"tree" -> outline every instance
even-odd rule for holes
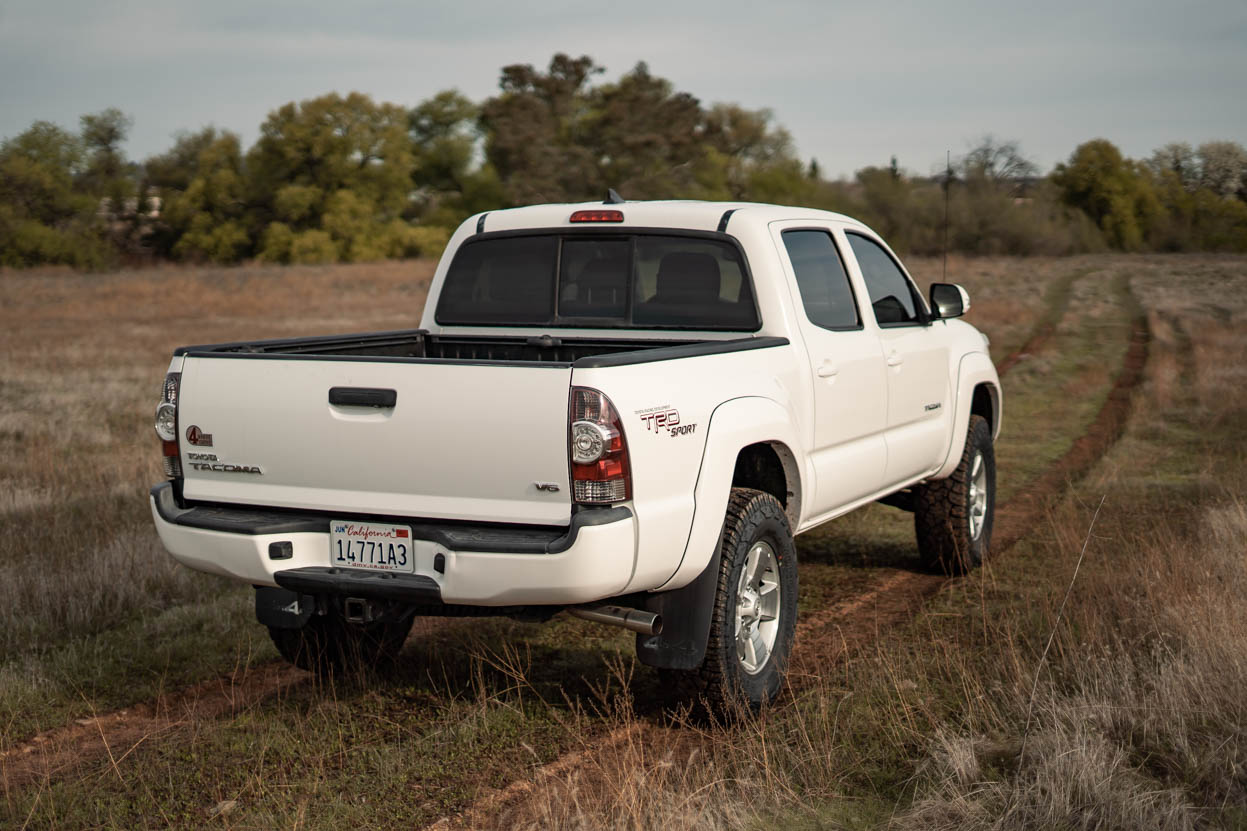
[[[1200,175],[1200,186],[1224,197],[1243,196],[1247,199],[1247,152],[1240,143],[1228,141],[1215,141],[1201,144],[1196,152],[1199,161]]]
[[[660,199],[688,195],[695,185],[695,163],[702,154],[701,126],[702,110],[698,100],[689,94],[675,91],[670,81],[653,76],[645,63],[639,63],[616,83],[598,86],[588,97],[593,115],[587,119],[584,141],[593,154],[597,170],[594,183],[597,190],[589,196],[598,196],[609,186],[630,198]]]
[[[185,191],[199,171],[200,155],[223,136],[233,134],[220,132],[214,127],[210,126],[195,132],[182,131],[175,135],[174,146],[164,153],[150,157],[142,164],[144,184],[159,191]]]
[[[1021,194],[1030,179],[1038,173],[1038,167],[1023,155],[1018,141],[1002,141],[989,134],[980,139],[978,144],[966,153],[957,163],[957,172],[968,184],[984,183],[1013,195]]]
[[[1142,248],[1150,224],[1159,215],[1160,207],[1150,182],[1134,164],[1123,158],[1118,148],[1103,138],[1080,144],[1066,164],[1058,164],[1051,177],[1066,204],[1084,211],[1101,229],[1111,245],[1128,251]]]
[[[262,257],[285,262],[291,258],[324,261],[328,256],[325,240],[331,239],[338,259],[402,256],[409,249],[393,223],[409,211],[415,156],[408,133],[410,113],[395,104],[374,102],[370,97],[356,92],[343,97],[335,93],[284,106],[270,113],[261,129],[261,137],[246,157],[246,164],[256,227],[263,241]],[[368,217],[366,222],[353,221],[361,215]],[[336,218],[326,226],[329,214]]]
[[[586,87],[589,78],[604,71],[587,55],[574,59],[560,52],[553,57],[544,75],[528,63],[504,66],[500,81],[500,94],[483,102],[479,120],[485,135],[485,156],[500,178],[508,201],[512,204],[578,201],[604,191],[597,175],[597,159],[585,140],[591,113]]]
[[[84,153],[81,141],[54,124],[38,121],[22,134],[0,145],[0,203],[11,206],[30,219],[50,225],[55,225],[92,209],[91,199],[74,190],[74,180],[83,170]]]
[[[97,199],[76,186],[76,180],[85,172],[86,154],[80,138],[51,123],[40,121],[21,134],[0,144],[0,264],[19,267],[50,263],[62,263],[82,267],[99,267],[108,261],[110,252],[96,217]]]
[[[704,116],[702,132],[707,149],[708,166],[715,174],[703,177],[703,183],[710,185],[710,195],[732,199],[775,199],[779,201],[800,201],[799,195],[808,181],[795,154],[790,134],[781,127],[772,126],[773,114],[768,109],[749,110],[733,104],[715,104]]]
[[[474,166],[480,136],[478,107],[457,91],[449,90],[439,93],[415,107],[409,115],[409,129],[415,160],[412,179],[417,195],[417,203],[411,207],[423,223],[449,231],[469,215],[498,206],[506,199],[492,165]]]
[[[226,263],[235,263],[251,250],[252,242],[247,227],[246,182],[239,139],[235,134],[208,129],[189,137],[174,148],[179,156],[188,156],[192,148],[199,148],[193,159],[183,158],[176,164],[163,169],[158,159],[157,172],[167,176],[166,181],[178,181],[187,176],[191,177],[182,192],[168,188],[162,190],[162,224],[171,232],[161,237],[172,254],[180,259]]]
[[[441,193],[461,190],[465,179],[470,175],[477,139],[475,128],[479,110],[471,101],[455,90],[445,90],[420,104],[409,113],[409,131],[415,156],[413,181],[417,186]]]
[[[95,114],[81,116],[81,137],[88,154],[86,167],[79,179],[79,185],[89,192],[107,201],[100,207],[115,221],[132,212],[126,202],[136,193],[133,178],[121,147],[132,124],[132,119],[114,107]]]
[[[1168,173],[1174,174],[1181,187],[1191,193],[1200,186],[1200,165],[1195,153],[1190,144],[1186,142],[1170,142],[1154,151],[1146,163],[1155,175],[1162,177]]]

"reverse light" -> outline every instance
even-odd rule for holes
[[[631,498],[631,477],[627,447],[618,413],[604,393],[588,388],[572,387],[569,420],[569,455],[571,463],[573,498],[578,503],[598,504],[618,502]]]
[[[622,212],[617,210],[578,210],[571,214],[569,221],[573,223],[594,222],[624,222],[624,216]]]
[[[571,427],[572,435],[571,439],[572,461],[576,464],[588,464],[598,461],[608,452],[612,438],[612,432],[609,428],[597,423],[583,420],[574,422]]]
[[[155,417],[155,431],[162,441],[175,441],[177,425],[176,421],[177,413],[175,405],[171,403],[162,403],[157,406]]]
[[[172,480],[182,478],[178,437],[178,396],[180,385],[180,373],[168,373],[162,387],[161,400],[156,409],[155,418],[155,430],[161,441],[164,470],[167,478]]]

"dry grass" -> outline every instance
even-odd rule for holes
[[[1064,452],[1106,394],[1128,334],[1127,282],[1147,312],[1155,338],[1125,437],[1006,556],[943,588],[916,616],[879,622],[855,648],[795,679],[791,696],[758,719],[719,727],[666,719],[647,706],[658,682],[622,658],[603,668],[601,657],[628,651],[628,639],[558,620],[541,629],[500,622],[422,625],[408,645],[399,677],[331,688],[302,684],[224,717],[200,720],[142,744],[115,771],[106,763],[35,793],[6,791],[0,824],[201,827],[219,804],[236,805],[212,821],[238,828],[447,825],[480,828],[1203,828],[1247,825],[1247,626],[1244,622],[1247,458],[1247,259],[1118,256],[1046,260],[952,260],[948,278],[966,284],[976,302],[970,320],[990,332],[996,359],[1024,344],[1059,299],[1048,287],[1066,281],[1070,302],[1045,352],[1021,362],[1005,381],[1009,409],[999,457],[1031,477]],[[64,679],[87,668],[135,684],[143,653],[177,632],[185,651],[219,649],[190,668],[165,668],[173,685],[252,660],[246,592],[204,598],[225,585],[170,565],[152,539],[143,497],[156,474],[149,413],[170,347],[183,342],[412,326],[429,271],[427,263],[317,269],[142,272],[119,276],[0,274],[0,522],[54,544],[41,562],[26,543],[0,540],[5,579],[0,585],[0,723],[18,740],[72,711],[68,704],[32,719],[40,699],[80,695]],[[861,551],[883,552],[904,569],[910,531],[873,512],[844,535],[804,545],[802,581],[821,601],[850,596],[880,571]],[[1063,619],[1056,618],[1096,504],[1108,494]],[[910,263],[922,279],[938,279],[939,261]],[[119,582],[119,569],[143,577]]]
[[[181,344],[306,333],[410,327],[417,324],[433,264],[420,262],[319,268],[161,269],[113,274],[78,274],[61,271],[0,273],[0,524],[0,556],[6,579],[0,582],[0,657],[56,643],[68,636],[109,628],[128,618],[179,603],[214,590],[220,584],[174,566],[152,536],[143,494],[161,478],[150,421],[160,382],[172,348]]]
[[[125,703],[133,693],[162,683],[159,678],[118,677],[111,691],[106,680],[89,682],[107,663],[109,675],[127,665],[152,677],[171,672],[174,685],[221,672],[211,664],[225,654],[251,651],[249,636],[205,647],[210,628],[197,623],[198,639],[155,643],[139,661],[110,647],[107,661],[100,646],[74,640],[135,625],[143,631],[162,616],[193,604],[224,603],[218,611],[202,610],[203,619],[230,617],[241,591],[225,582],[175,566],[153,535],[145,493],[162,477],[150,418],[172,347],[184,344],[321,332],[328,333],[417,326],[433,263],[414,262],[326,268],[156,269],[108,274],[80,274],[56,270],[0,273],[0,564],[0,661],[6,662],[0,675],[14,680],[0,686],[0,750],[70,712],[82,712],[87,689],[104,689],[103,704]],[[40,694],[44,700],[61,702],[45,715],[29,705]]]
[[[1010,555],[944,590],[907,628],[882,633],[874,648],[851,658],[840,673],[818,678],[760,721],[718,729],[649,730],[649,741],[632,741],[587,758],[574,774],[561,776],[521,807],[499,814],[491,827],[619,828],[888,827],[903,829],[1104,829],[1242,827],[1247,818],[1247,628],[1241,608],[1247,593],[1247,479],[1242,462],[1247,449],[1247,392],[1240,358],[1247,345],[1244,261],[1155,259],[1124,264],[1153,319],[1170,321],[1160,332],[1126,437]],[[1088,522],[1101,495],[1108,496],[1104,517],[1088,537]],[[626,710],[614,717],[615,731],[629,729],[635,718]],[[1087,562],[1071,587],[1075,561],[1086,544]],[[1064,618],[1055,615],[1067,588],[1073,589]],[[1093,299],[1082,292],[1081,303],[1096,316]],[[1055,635],[1052,652],[1043,658],[1048,635]]]

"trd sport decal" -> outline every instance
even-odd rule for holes
[[[694,434],[697,423],[687,424],[682,424],[678,410],[665,405],[635,411],[645,425],[647,432],[652,431],[656,433],[665,432],[672,437]]]

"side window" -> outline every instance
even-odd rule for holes
[[[807,316],[812,323],[826,329],[854,329],[860,325],[855,299],[841,260],[830,233],[822,230],[792,230],[782,232],[782,238],[794,270],[802,302]]]
[[[871,303],[877,322],[881,325],[913,324],[920,322],[919,303],[911,283],[886,251],[871,239],[850,232],[847,237],[858,262],[867,287]]]

